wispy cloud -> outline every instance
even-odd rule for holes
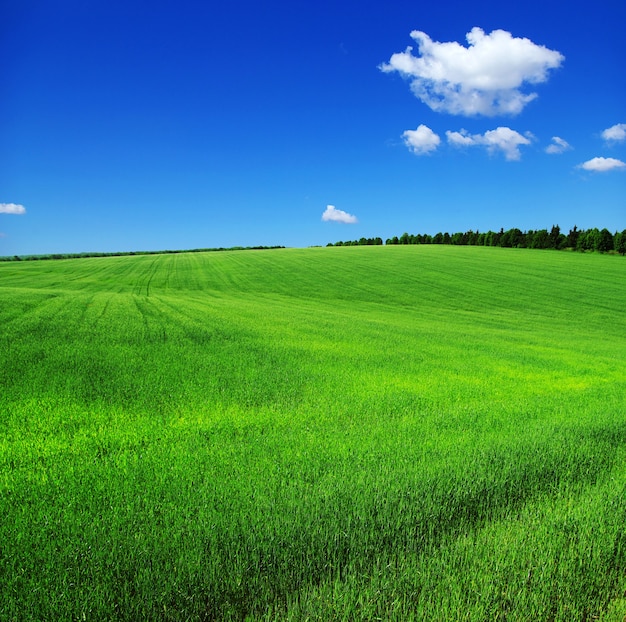
[[[26,210],[24,206],[19,204],[9,203],[0,203],[0,214],[14,214],[18,215],[25,214]]]
[[[428,154],[436,150],[440,143],[440,137],[428,127],[422,124],[414,130],[406,130],[402,135],[406,146],[416,155],[423,155]]]
[[[434,111],[469,116],[482,115],[489,116],[519,114],[530,101],[538,97],[535,92],[525,93],[520,89],[526,84],[537,84],[547,81],[549,70],[559,68],[565,57],[559,52],[537,44],[526,38],[518,38],[503,30],[495,30],[488,34],[476,26],[466,36],[469,46],[465,47],[457,42],[435,42],[425,33],[417,30],[410,33],[418,46],[418,56],[413,55],[411,45],[403,52],[393,54],[388,62],[378,66],[385,73],[397,72],[408,80],[414,95]]]
[[[327,205],[326,209],[322,215],[322,221],[332,221],[339,222],[347,224],[354,224],[358,222],[357,218],[353,215],[346,212],[342,210],[336,209],[336,207],[332,205]]]
[[[484,146],[489,152],[493,153],[498,151],[502,152],[507,160],[513,161],[521,159],[520,146],[530,144],[532,135],[528,133],[524,136],[518,132],[507,127],[499,127],[494,130],[487,131],[483,134],[469,134],[465,129],[457,132],[447,131],[446,136],[449,144],[457,147],[480,146]]]
[[[626,141],[626,124],[620,123],[604,130],[601,135],[604,140],[608,142],[619,142]]]
[[[545,150],[546,153],[551,154],[560,154],[568,150],[572,149],[571,145],[563,139],[557,136],[552,136],[552,142]]]
[[[596,172],[607,172],[613,170],[622,169],[626,168],[626,163],[618,159],[601,157],[595,157],[579,165],[577,167],[587,171]]]

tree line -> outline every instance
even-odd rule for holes
[[[212,252],[242,250],[258,250],[279,249],[286,248],[283,246],[233,246],[235,247],[202,248],[182,250],[135,251],[102,252],[62,253],[47,254],[43,255],[28,255],[0,256],[0,261],[30,261],[49,260],[70,259],[100,257],[109,257],[143,255],[170,254],[189,253]]]
[[[614,252],[626,255],[626,230],[612,233],[606,228],[601,229],[595,228],[580,231],[575,225],[567,234],[562,233],[559,225],[553,225],[550,231],[546,229],[523,231],[517,228],[506,230],[481,232],[472,230],[454,233],[440,232],[434,235],[404,233],[400,236],[395,236],[386,240],[385,245],[428,244],[437,244],[483,246],[492,246],[512,248],[523,248],[588,251],[603,252]],[[383,241],[381,237],[371,238],[362,237],[358,240],[330,243],[326,246],[349,246],[382,245]]]

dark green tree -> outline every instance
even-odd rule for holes
[[[505,247],[511,247],[516,248],[520,247],[525,246],[525,235],[520,229],[514,228],[503,233],[500,239],[500,246]]]
[[[530,244],[530,248],[541,249],[545,249],[550,248],[551,241],[547,229],[540,229],[542,230],[535,231],[533,235],[532,240]]]
[[[560,232],[560,227],[557,225],[553,225],[550,232],[549,237],[549,247],[554,249],[558,249],[559,247],[561,233]]]
[[[575,224],[574,227],[568,232],[566,246],[573,249],[577,249],[577,243],[580,233]]]
[[[599,235],[596,239],[594,250],[601,252],[607,252],[613,249],[614,245],[613,236],[609,230],[604,227],[599,233]]]

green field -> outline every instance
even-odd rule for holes
[[[385,246],[213,252],[0,263],[0,620],[563,620],[623,620],[626,613],[626,260],[618,256],[478,247]]]

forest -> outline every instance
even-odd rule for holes
[[[613,251],[622,255],[626,254],[626,230],[612,233],[606,228],[601,229],[595,228],[580,230],[575,226],[565,235],[558,225],[553,225],[549,231],[546,229],[523,231],[517,228],[506,230],[481,232],[470,230],[466,232],[427,234],[415,234],[403,233],[400,237],[396,236],[385,241],[385,245],[436,244],[504,247],[565,250],[590,251],[607,253]],[[383,245],[383,238],[362,238],[358,240],[330,243],[326,246],[346,246]]]

